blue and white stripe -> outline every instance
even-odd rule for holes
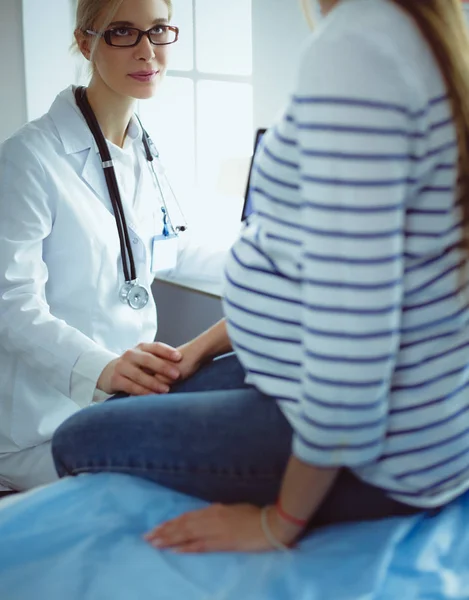
[[[283,119],[267,133],[256,160],[252,183],[255,213],[233,248],[226,269],[225,307],[230,335],[251,383],[278,401],[295,430],[293,453],[308,463],[323,466],[349,466],[362,478],[388,491],[396,499],[419,506],[442,505],[469,487],[469,311],[465,288],[460,292],[463,253],[459,248],[462,232],[462,212],[457,200],[458,152],[450,105],[440,73],[418,30],[402,11],[386,0],[347,0],[332,12],[305,50],[295,90]]]

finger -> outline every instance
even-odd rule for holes
[[[196,542],[198,538],[186,530],[176,530],[163,536],[159,536],[150,540],[145,540],[151,545],[156,548],[161,549],[172,548],[176,548],[186,544]]]
[[[170,345],[159,342],[154,342],[152,343],[144,343],[139,345],[138,348],[143,351],[151,354],[157,357],[172,361],[173,362],[177,362],[182,359],[182,355],[180,351]]]
[[[152,376],[161,383],[169,387],[175,383],[174,381],[164,376],[164,375],[157,374]]]
[[[215,538],[211,539],[201,539],[181,545],[172,549],[173,552],[180,554],[201,554],[211,552],[232,552],[237,551],[237,547],[233,540],[234,539],[222,539]]]
[[[136,396],[151,395],[156,393],[142,386],[141,386],[134,382],[123,377],[120,379],[121,383],[115,386],[118,391],[124,392],[132,396]]]
[[[149,532],[144,535],[145,539],[149,540],[155,539],[161,535],[165,535],[174,530],[182,526],[186,522],[194,515],[196,516],[207,509],[202,509],[200,510],[187,512],[180,516],[170,520],[158,525]]]
[[[133,365],[129,365],[124,368],[125,369],[123,375],[127,378],[144,387],[151,390],[151,393],[157,393],[157,394],[169,392],[169,386],[157,380],[154,375],[150,375],[142,371],[137,367],[131,366]]]
[[[156,374],[148,369],[146,369],[142,368],[143,371],[152,377],[156,379],[161,383],[167,386],[172,386],[175,382],[174,380],[167,377],[162,374]]]
[[[207,542],[203,540],[196,540],[198,541],[189,542],[181,545],[173,549],[174,552],[182,554],[198,554],[205,553],[209,551],[216,551],[216,548],[212,549],[207,546]]]
[[[158,375],[162,375],[168,378],[172,383],[180,377],[180,371],[173,363],[161,358],[156,357],[147,352],[139,351],[128,357],[127,362],[138,366],[140,370],[151,374],[151,376]]]
[[[213,507],[206,508],[186,513],[181,516],[166,522],[158,526],[144,536],[147,541],[154,543],[158,547],[170,547],[202,538],[215,536],[220,529],[219,523],[213,520]]]
[[[128,388],[131,387],[132,391],[128,389],[121,390],[136,395],[134,390],[138,389],[145,390],[144,394],[160,394],[169,392],[169,386],[159,381],[152,376],[145,373],[133,365],[123,364],[117,376],[122,378],[125,381],[116,380],[116,385],[120,390],[123,384]],[[142,395],[142,393],[137,394]]]

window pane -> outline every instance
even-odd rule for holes
[[[169,68],[177,70],[191,70],[194,68],[193,51],[193,4],[192,0],[179,0],[173,3],[173,16],[170,22],[180,29],[178,41],[170,48]]]
[[[172,186],[181,204],[185,204],[185,197],[190,199],[195,179],[195,155],[194,110],[194,84],[190,79],[174,77],[167,77],[156,97],[139,103],[139,112],[144,126],[150,134],[158,151]]]
[[[252,153],[253,135],[253,101],[252,86],[247,84],[206,81],[201,81],[197,86],[198,102],[197,129],[197,154],[198,164],[197,173],[200,186],[208,192],[213,192],[227,185],[227,181],[221,183],[220,178],[230,173],[230,177],[236,177],[237,172],[243,173],[238,169],[237,164],[241,162]],[[236,188],[236,192],[245,185],[245,180],[238,185],[231,185],[231,190]]]
[[[196,30],[197,69],[201,72],[251,76],[252,72],[252,29],[251,8],[252,0],[223,1],[219,0],[196,0]]]

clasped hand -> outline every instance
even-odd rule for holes
[[[132,395],[143,395],[168,393],[172,385],[177,381],[185,379],[197,371],[200,365],[200,358],[194,345],[189,343],[177,349],[160,342],[138,344],[136,348],[127,350],[119,357],[113,360],[105,367],[98,380],[97,388],[109,394],[122,392]]]

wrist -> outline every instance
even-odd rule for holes
[[[283,509],[280,498],[279,498],[275,506],[276,511],[279,518],[283,521],[292,525],[296,526],[300,528],[304,528],[308,523],[308,519],[300,518],[289,513]]]
[[[213,336],[210,330],[204,332],[197,337],[185,344],[183,347],[190,352],[194,360],[201,364],[209,361],[218,355],[218,349],[216,343],[214,343]]]
[[[191,352],[195,352],[197,357],[201,363],[207,362],[216,357],[232,350],[232,346],[227,333],[225,320],[223,319],[217,323],[184,346],[191,346]]]
[[[273,535],[278,541],[287,546],[291,546],[301,533],[305,527],[301,526],[295,525],[281,518],[274,505],[268,507],[267,514],[268,525]]]
[[[178,347],[178,349],[182,355],[190,357],[191,361],[196,364],[200,365],[207,360],[205,357],[205,350],[204,345],[200,342],[199,338],[196,338]]]
[[[98,379],[96,384],[96,388],[108,394],[114,393],[114,390],[112,388],[112,378],[114,371],[115,365],[118,359],[114,359],[108,363],[102,371]]]

